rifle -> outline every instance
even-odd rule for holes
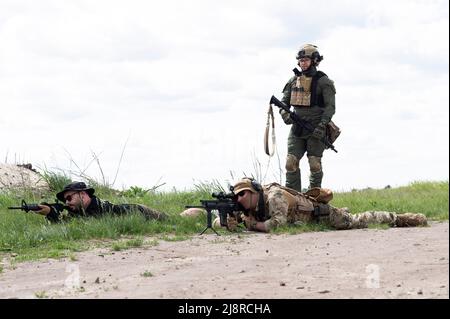
[[[218,192],[220,193],[212,193],[212,197],[218,200],[200,200],[202,206],[185,206],[185,208],[204,208],[207,212],[207,227],[199,234],[202,235],[207,229],[211,228],[216,234],[220,236],[217,232],[212,226],[212,210],[217,210],[219,214],[220,221],[220,225],[228,228],[227,219],[228,215],[235,217],[233,213],[237,211],[241,211],[244,210],[241,204],[235,201],[236,196],[232,191],[232,186],[230,187],[231,193]]]
[[[40,210],[43,209],[39,207],[39,204],[27,204],[24,199],[21,202],[21,206],[17,206],[9,207],[7,208],[13,210],[19,209],[26,212],[27,214],[30,210],[31,211],[35,212]],[[60,212],[61,211],[68,208],[69,207],[64,205],[60,203],[55,202],[57,203],[47,204],[41,204],[48,206],[53,207],[58,211]]]
[[[272,105],[272,104],[282,109],[290,114],[290,118],[298,125],[302,127],[311,132],[313,132],[314,128],[309,122],[302,119],[298,117],[298,115],[291,111],[289,106],[284,103],[276,98],[273,94],[270,100],[270,104]],[[326,134],[322,141],[324,143],[326,147],[331,149],[335,152],[337,153],[337,151],[332,143],[329,142],[327,137]]]

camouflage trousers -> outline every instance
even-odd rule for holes
[[[369,224],[387,224],[392,227],[396,226],[399,227],[408,227],[423,226],[427,225],[427,220],[425,215],[417,213],[410,213],[398,214],[394,212],[378,211],[368,211],[357,214],[351,214],[347,208],[334,208],[330,209],[330,213],[328,221],[333,228],[340,229],[344,229],[367,228]]]
[[[155,210],[144,205],[138,204],[137,203],[137,208],[144,216],[147,220],[156,220],[163,221],[167,219],[168,217],[165,213]]]

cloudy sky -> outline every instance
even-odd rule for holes
[[[160,190],[187,189],[200,182],[217,180],[224,184],[244,174],[265,176],[263,182],[280,181],[280,171],[283,180],[288,128],[276,112],[277,155],[269,159],[263,152],[263,137],[269,100],[272,94],[279,97],[296,64],[295,54],[302,43],[316,43],[324,59],[319,68],[334,80],[337,88],[335,121],[343,131],[335,146],[339,152],[326,151],[323,158],[324,174],[323,186],[339,191],[353,188],[398,186],[421,180],[448,180],[449,148],[449,5],[447,0],[309,1],[300,0],[232,1],[57,0],[0,0],[0,162],[16,163],[29,162],[37,167],[58,170],[84,171],[91,176],[101,180],[99,164],[107,181],[120,189],[135,185],[146,188],[165,183]],[[303,183],[306,187],[309,170],[306,159],[302,161]]]

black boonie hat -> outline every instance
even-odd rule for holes
[[[70,191],[86,191],[91,197],[94,193],[96,191],[92,188],[88,188],[86,184],[83,182],[74,182],[65,186],[64,189],[60,192],[56,194],[57,199],[58,199],[63,202],[65,202],[64,195],[65,192]]]

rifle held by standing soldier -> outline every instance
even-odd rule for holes
[[[307,121],[303,120],[297,116],[298,115],[291,111],[289,106],[284,103],[276,98],[275,96],[272,96],[270,100],[270,104],[272,105],[272,104],[282,109],[288,113],[289,113],[290,117],[294,123],[295,123],[301,127],[305,128],[308,131],[313,132],[315,128]],[[331,149],[335,152],[337,153],[337,151],[334,146],[329,140],[329,136],[326,134],[323,140],[323,144],[324,143],[326,147]],[[335,140],[340,133],[340,131],[334,139]]]

